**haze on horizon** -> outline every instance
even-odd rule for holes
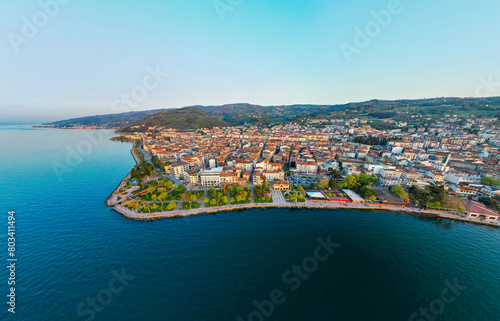
[[[0,123],[27,122],[44,122],[97,114],[106,114],[130,110],[143,110],[201,105],[218,105],[241,102],[264,105],[315,104],[336,104],[374,99],[408,99],[442,97],[500,96],[500,74],[498,37],[500,4],[497,0],[485,0],[477,3],[461,0],[445,0],[438,2],[427,0],[292,1],[236,0],[202,0],[191,3],[182,0],[141,2],[133,1],[113,2],[109,1],[27,0],[22,3],[0,0],[1,51],[0,56]],[[130,103],[124,103],[124,96],[133,96],[137,98]]]

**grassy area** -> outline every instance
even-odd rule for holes
[[[272,203],[273,201],[271,196],[266,196],[268,197],[261,195],[263,196],[254,196],[254,202],[257,203]]]
[[[202,191],[190,191],[186,193],[185,194],[185,201],[189,201],[196,200],[200,199],[203,195],[205,193]]]
[[[150,201],[161,201],[182,200],[185,188],[181,185],[178,187],[172,190],[173,186],[173,183],[166,179],[163,179],[157,182],[151,182],[147,184],[139,189],[133,194],[133,198],[137,200]]]
[[[181,207],[181,209],[185,210],[194,209],[200,208],[201,204],[195,201],[191,201],[189,202],[184,202]]]
[[[161,212],[170,211],[174,210],[177,206],[178,203],[174,202],[164,202],[162,203],[157,203],[147,204],[145,205],[136,212],[141,213],[150,213]]]

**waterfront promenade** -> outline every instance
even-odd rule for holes
[[[249,209],[263,208],[292,208],[315,209],[353,209],[376,210],[384,210],[388,211],[413,213],[421,215],[431,215],[438,217],[469,222],[479,224],[500,227],[500,222],[490,222],[478,219],[461,216],[447,211],[431,210],[405,206],[398,206],[378,204],[362,204],[321,201],[315,201],[307,200],[301,203],[286,202],[281,191],[272,191],[273,203],[262,203],[232,204],[223,206],[203,207],[195,209],[183,210],[176,210],[164,212],[144,213],[138,213],[123,206],[118,200],[118,191],[125,186],[125,181],[131,176],[128,174],[106,200],[106,205],[112,207],[117,212],[128,218],[138,220],[148,220],[166,218],[183,217],[202,214]],[[138,164],[140,160],[132,148],[131,153]],[[130,197],[130,193],[126,197]]]
[[[388,205],[360,204],[327,202],[307,201],[303,203],[290,203],[286,202],[264,203],[235,204],[223,206],[209,207],[186,210],[175,210],[166,212],[146,213],[138,213],[127,208],[116,202],[116,198],[110,198],[108,205],[113,206],[114,210],[129,218],[137,220],[147,220],[164,218],[183,217],[208,213],[213,213],[248,209],[265,208],[281,208],[326,209],[354,209],[377,210],[382,210],[413,213],[421,215],[433,215],[437,217],[463,221],[493,226],[500,227],[499,222],[489,222],[477,219],[469,218],[443,211],[429,210],[411,207],[396,207]]]

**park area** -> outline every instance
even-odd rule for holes
[[[202,207],[202,203],[208,201],[203,191],[186,191],[185,186],[181,185],[176,187],[171,181],[166,178],[146,183],[142,182],[141,186],[136,186],[129,182],[119,190],[118,200],[127,208],[141,213],[150,213],[172,211],[177,209],[181,209],[185,210],[198,208]]]

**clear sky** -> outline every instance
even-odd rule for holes
[[[0,123],[53,121],[72,117],[111,113],[120,111],[245,102],[264,105],[305,103],[332,104],[378,99],[421,98],[450,96],[469,97],[480,93],[484,96],[500,96],[500,86],[478,91],[482,79],[492,79],[500,83],[500,1],[496,0],[400,0],[341,0],[164,0],[160,1],[62,0],[20,1],[0,0]],[[160,76],[151,77],[151,69],[161,69]],[[131,102],[124,102],[124,96],[131,96]]]

